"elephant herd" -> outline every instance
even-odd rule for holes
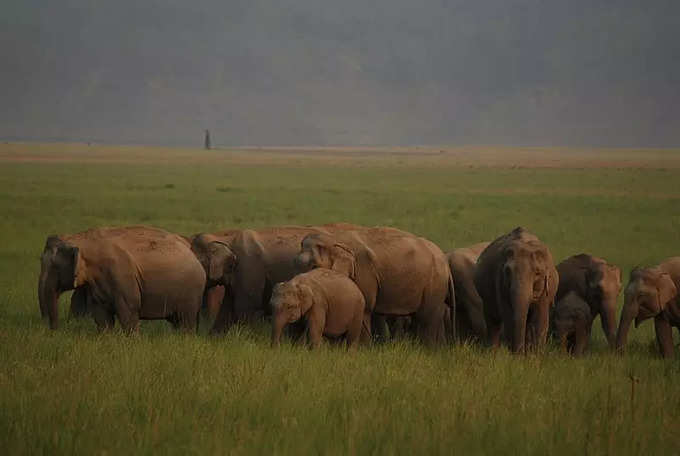
[[[496,348],[503,341],[514,353],[542,348],[550,333],[563,349],[580,356],[587,347],[594,319],[598,316],[611,348],[623,349],[630,325],[654,317],[658,345],[664,358],[673,355],[672,325],[680,329],[680,257],[669,258],[657,266],[633,269],[624,293],[624,304],[618,328],[615,319],[622,284],[620,268],[600,258],[585,254],[574,255],[555,265],[550,249],[536,236],[520,226],[492,241],[453,250],[447,254],[429,240],[395,228],[336,223],[318,226],[285,226],[260,229],[237,229],[185,237],[152,227],[140,226],[92,229],[77,234],[48,237],[41,258],[38,294],[41,313],[53,330],[58,324],[58,297],[65,291],[72,290],[70,315],[75,316],[91,315],[100,331],[114,327],[116,317],[124,331],[137,332],[140,320],[166,319],[176,328],[195,332],[201,309],[213,309],[213,333],[224,333],[236,322],[252,322],[265,317],[272,321],[272,345],[277,346],[284,334],[315,347],[324,339],[345,341],[349,347],[411,333],[428,346],[454,341],[485,342]]]

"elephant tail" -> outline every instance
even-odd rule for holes
[[[454,344],[456,340],[456,299],[455,292],[454,283],[451,271],[449,269],[448,280],[448,290],[446,302],[448,306],[449,312],[448,324],[449,328],[449,336]]]

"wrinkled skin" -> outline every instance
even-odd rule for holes
[[[167,319],[177,328],[195,331],[205,283],[205,272],[191,251],[188,242],[180,236],[150,227],[136,226],[117,228],[99,228],[72,235],[52,236],[48,237],[41,259],[41,270],[38,286],[38,291],[41,314],[49,319],[50,328],[58,327],[58,296],[65,291],[75,289],[72,299],[72,313],[90,313],[100,330],[113,328],[116,316],[125,331],[132,332],[137,331],[140,319]]]
[[[255,230],[231,230],[213,234],[198,234],[192,238],[192,250],[203,266],[207,276],[205,308],[218,308],[212,331],[217,334],[226,332],[232,324],[240,320],[253,320],[270,314],[272,309],[268,306],[274,284],[290,280],[298,271],[293,260],[299,251],[302,238],[311,233],[331,233],[337,230],[362,228],[355,225],[339,223],[316,227],[306,226],[291,226],[273,227]],[[222,298],[221,305],[215,306],[221,294]],[[224,291],[215,288],[221,285]]]
[[[567,258],[556,266],[559,276],[559,284],[556,298],[557,302],[572,291],[588,304],[592,318],[599,316],[603,331],[611,347],[614,348],[616,337],[616,323],[617,302],[621,289],[621,271],[617,266],[609,264],[603,259],[586,254],[580,254]]]
[[[345,275],[331,270],[320,268],[296,276],[288,282],[280,283],[274,286],[271,300],[272,316],[272,346],[279,346],[282,334],[287,325],[303,320],[306,325],[306,332],[312,349],[320,345],[324,336],[331,339],[345,338],[349,348],[356,348],[361,338],[363,329],[364,340],[369,341],[368,325],[363,321],[366,317],[364,297],[354,282]]]
[[[653,267],[635,269],[631,272],[629,281],[624,291],[624,304],[617,333],[616,348],[622,352],[627,341],[627,337],[631,322],[635,320],[636,327],[646,319],[654,318],[656,336],[661,355],[667,359],[674,355],[672,332],[672,327],[680,328],[680,257],[672,257]]]
[[[366,312],[392,316],[412,316],[413,329],[420,339],[428,345],[433,345],[446,339],[445,329],[452,333],[450,322],[446,319],[448,309],[455,306],[455,295],[451,276],[445,256],[438,247],[428,240],[392,228],[377,227],[364,230],[339,232],[334,235],[312,234],[304,238],[301,250],[296,261],[302,271],[317,268],[325,268],[343,273],[356,282],[366,301]]]
[[[591,331],[593,318],[589,304],[573,291],[568,293],[556,302],[555,306],[551,310],[550,330],[553,336],[558,342],[563,350],[576,356],[581,356],[588,345]]]
[[[549,310],[554,300],[559,280],[550,251],[537,237],[519,226],[509,233],[494,240],[479,256],[474,277],[475,286],[484,304],[484,310],[487,329],[487,338],[491,346],[498,347],[503,333],[510,349],[515,353],[524,352],[526,348],[539,349],[546,343],[549,319]]]
[[[456,249],[446,254],[453,278],[456,298],[456,313],[455,318],[456,336],[459,341],[485,341],[487,336],[486,325],[482,300],[475,287],[474,280],[474,274],[477,260],[482,251],[491,243],[483,242],[466,247]]]

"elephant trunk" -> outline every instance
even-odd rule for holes
[[[638,314],[638,307],[634,300],[626,300],[622,312],[616,338],[616,349],[619,351],[623,351],[627,341],[627,337],[630,326],[633,320]]]
[[[610,347],[613,350],[616,346],[617,333],[616,320],[616,298],[611,302],[604,302],[602,310],[600,313],[600,317],[603,330],[605,334]]]
[[[513,322],[510,326],[511,330],[510,338],[511,342],[511,350],[515,353],[523,351],[525,347],[527,319],[532,290],[531,285],[527,286],[521,282],[514,281],[510,291],[510,303],[512,311]]]
[[[48,316],[49,322],[50,329],[56,329],[58,326],[58,301],[59,293],[56,280],[52,279],[46,275],[41,274],[38,292],[39,301],[42,317]]]
[[[297,273],[302,273],[307,272],[313,268],[312,257],[309,252],[304,251],[299,253],[295,256],[293,261],[294,265],[294,268]]]
[[[288,322],[285,313],[281,312],[277,312],[274,316],[272,328],[272,338],[271,343],[272,347],[276,347],[280,346],[280,342],[282,333]]]

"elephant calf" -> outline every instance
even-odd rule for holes
[[[588,344],[590,337],[593,319],[590,307],[579,295],[574,292],[570,292],[557,302],[551,312],[550,328],[554,338],[559,341],[561,347],[568,352],[576,356],[582,355]]]
[[[273,289],[271,303],[273,317],[272,346],[279,346],[283,329],[288,325],[302,319],[306,321],[308,337],[312,348],[319,347],[323,336],[334,338],[345,336],[348,346],[354,349],[360,339],[364,325],[365,300],[362,293],[353,281],[343,274],[327,269],[319,268],[296,276],[289,281],[277,284]]]
[[[559,277],[559,285],[555,299],[558,301],[572,292],[581,298],[589,306],[593,319],[599,315],[603,331],[611,347],[614,346],[616,335],[616,320],[617,302],[621,289],[621,271],[617,266],[610,264],[605,260],[591,255],[583,253],[569,257],[556,266]]]

